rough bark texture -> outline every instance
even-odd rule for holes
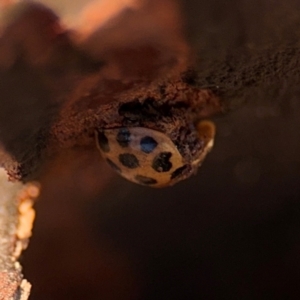
[[[31,287],[31,284],[23,278],[22,268],[18,260],[23,250],[27,247],[28,239],[31,235],[31,230],[34,218],[34,212],[31,207],[32,205],[32,200],[37,197],[35,185],[29,185],[25,186],[17,182],[15,183],[9,182],[5,170],[1,168],[0,171],[0,253],[0,300],[24,300],[28,299]]]

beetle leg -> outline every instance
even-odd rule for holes
[[[214,143],[214,139],[216,131],[216,127],[214,123],[210,121],[206,120],[202,120],[204,121],[200,121],[196,126],[197,131],[200,139],[205,141],[206,148],[212,148]]]

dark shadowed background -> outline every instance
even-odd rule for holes
[[[299,73],[300,2],[296,0],[205,0],[181,1],[186,23],[186,33],[197,59],[197,67],[202,85],[216,87],[232,109],[223,116],[216,117],[217,131],[215,146],[196,176],[171,188],[157,190],[136,186],[116,176],[100,159],[97,150],[80,148],[64,152],[50,166],[42,180],[44,184],[40,201],[36,204],[37,216],[33,237],[23,259],[24,273],[33,285],[31,300],[89,299],[123,299],[286,299],[299,298],[300,258],[300,83]]]

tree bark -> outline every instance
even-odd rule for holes
[[[178,8],[169,1],[163,19],[156,15],[154,7],[161,1],[154,1],[145,9],[137,10],[134,4],[122,14],[113,16],[118,22],[108,28],[98,25],[105,19],[97,19],[86,28],[78,26],[74,31],[64,28],[58,16],[47,7],[36,4],[20,4],[13,8],[4,24],[0,41],[0,139],[5,151],[0,162],[13,180],[29,181],[33,179],[39,179],[42,173],[47,173],[48,162],[65,149],[79,146],[90,150],[95,146],[93,132],[94,128],[108,121],[110,115],[104,112],[116,110],[120,101],[125,102],[155,94],[163,87],[169,89],[167,96],[175,94],[181,98],[185,92],[200,96],[195,100],[205,99],[207,111],[203,110],[201,117],[226,115],[228,119],[215,118],[222,137],[229,136],[219,157],[221,161],[234,156],[252,155],[251,149],[267,163],[271,152],[276,161],[288,165],[298,162],[300,147],[298,132],[294,128],[299,128],[299,29],[299,0],[291,0],[283,2],[274,0],[182,1],[182,8],[186,15],[186,33],[181,26],[182,19]],[[14,202],[21,185],[16,183],[6,199],[13,208],[3,216],[4,227],[15,223],[12,232],[3,232],[3,236],[15,236],[18,220],[18,204]],[[20,270],[11,265],[2,269],[3,292],[12,296],[22,281]],[[236,172],[245,184],[256,180],[255,163],[251,160],[237,166]],[[81,16],[79,23],[92,17],[93,7],[89,7]],[[164,28],[157,33],[152,33],[151,26],[157,23]],[[10,261],[13,252],[4,249],[4,256]],[[165,26],[166,11],[173,11]],[[269,170],[271,175],[277,172],[276,165]],[[133,35],[131,31],[137,27],[140,31]],[[138,23],[129,22],[137,16]],[[183,87],[184,93],[177,92]],[[161,96],[154,99],[162,100]]]
[[[24,185],[19,182],[10,183],[5,170],[1,168],[0,171],[0,230],[0,299],[5,300],[11,299],[26,300],[29,296],[31,285],[23,276],[22,272],[22,268],[18,260],[23,250],[26,249],[28,243],[28,239],[31,235],[31,231],[33,224],[35,213],[33,209],[32,210],[33,201],[38,195],[38,187],[33,184]]]

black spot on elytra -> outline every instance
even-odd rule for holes
[[[135,177],[136,181],[141,184],[150,185],[156,184],[157,182],[158,181],[154,179],[149,177],[138,175],[136,176]]]
[[[123,147],[128,147],[128,146],[130,142],[130,135],[131,137],[130,131],[126,128],[121,128],[118,133],[116,139],[120,146]]]
[[[133,169],[139,167],[139,162],[135,155],[127,153],[124,153],[119,155],[119,160],[122,164],[124,166],[128,168]]]
[[[186,165],[183,166],[178,168],[171,174],[171,179],[173,179],[183,174],[185,170],[186,170],[188,166]]]
[[[152,167],[155,171],[160,172],[168,172],[172,167],[172,163],[169,161],[172,155],[172,153],[170,152],[162,152],[154,158],[152,165]]]
[[[145,136],[147,137],[143,137],[140,142],[141,150],[146,153],[150,153],[157,147],[158,143],[157,144],[156,140],[149,136]]]
[[[116,171],[119,173],[121,173],[121,169],[112,161],[108,158],[106,160],[109,165]]]
[[[103,152],[109,152],[110,150],[110,148],[108,140],[106,136],[103,132],[98,132],[97,139],[98,137],[98,142],[100,147]]]

